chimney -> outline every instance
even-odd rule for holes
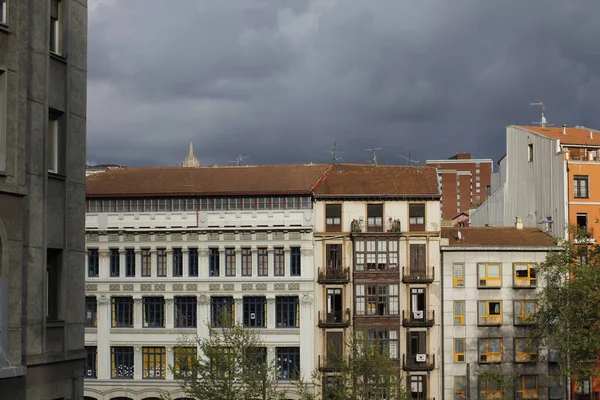
[[[518,216],[516,218],[515,227],[516,229],[521,230],[523,229],[522,217]]]
[[[567,125],[565,124],[563,124],[563,135],[566,135],[567,133]]]
[[[590,132],[590,139],[593,139],[593,131],[590,130],[589,134]]]

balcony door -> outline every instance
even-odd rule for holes
[[[342,244],[326,244],[326,262],[327,270],[337,270],[341,268],[342,264]]]
[[[410,244],[410,276],[413,278],[426,278],[426,244]]]
[[[423,400],[427,399],[426,376],[424,375],[410,375],[409,378],[410,400]]]
[[[408,355],[407,356],[411,364],[417,364],[425,362],[426,352],[426,331],[420,331],[416,332],[408,332],[407,337],[408,335],[407,342],[408,347],[407,351]]]
[[[342,293],[342,289],[338,288],[328,288],[327,291],[327,322],[343,322],[343,312]]]
[[[411,288],[411,316],[410,316],[413,321],[424,321],[426,317],[426,305],[425,288]]]
[[[328,364],[331,366],[330,363],[340,359],[343,355],[343,332],[326,332],[327,348],[326,352]]]

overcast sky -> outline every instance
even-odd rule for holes
[[[379,163],[402,164],[410,146],[413,160],[448,158],[457,152],[471,152],[474,157],[498,159],[504,152],[505,125],[530,123],[540,119],[539,110],[528,103],[545,101],[549,123],[600,127],[600,1],[528,0],[162,0],[90,0],[89,18],[88,105],[88,162],[93,163],[114,163],[133,166],[179,164],[187,154],[190,139],[201,165],[225,165],[238,154],[248,155],[248,164],[330,162],[326,151],[336,140],[344,162],[365,163],[371,155],[363,149],[380,146]]]

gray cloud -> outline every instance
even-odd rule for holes
[[[100,162],[112,162],[130,165],[176,165],[187,153],[187,142],[193,139],[201,164],[225,164],[239,153],[249,155],[248,163],[327,162],[329,157],[323,150],[338,141],[345,162],[365,162],[369,157],[366,147],[383,147],[379,161],[398,164],[411,146],[414,159],[444,158],[460,151],[469,151],[478,158],[498,158],[503,154],[505,125],[528,124],[539,118],[539,111],[527,104],[542,100],[547,104],[550,123],[600,127],[597,94],[600,87],[600,27],[594,19],[600,12],[600,2],[590,0],[577,2],[508,0],[503,2],[424,0],[417,2],[393,0],[179,0],[172,2],[149,0],[90,0],[89,67],[88,158]]]

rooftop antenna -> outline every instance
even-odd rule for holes
[[[364,150],[372,152],[372,157],[370,161],[373,165],[377,166],[378,165],[377,158],[377,152],[382,150],[382,148],[368,148]]]
[[[531,106],[541,106],[541,120],[538,122],[532,122],[532,124],[539,125],[541,126],[539,127],[553,126],[553,124],[549,124],[546,119],[545,114],[546,108],[544,103],[542,102],[537,102],[535,103],[530,103]]]
[[[337,156],[337,151],[342,150],[343,149],[338,148],[337,145],[337,141],[338,140],[334,141],[334,145],[333,148],[331,148],[324,151],[332,155],[332,164],[334,165],[338,163],[338,161],[341,161],[342,159],[341,157]]]
[[[406,160],[407,164],[408,165],[410,165],[412,163],[416,164],[420,161],[416,160],[412,160],[411,157],[411,149],[412,148],[408,147],[408,157],[407,157],[400,155],[396,156],[405,160]]]
[[[240,154],[238,154],[236,158],[236,160],[232,161],[228,161],[231,163],[235,163],[237,167],[238,166],[241,166],[242,163],[245,158],[249,158],[249,156],[243,156]]]

